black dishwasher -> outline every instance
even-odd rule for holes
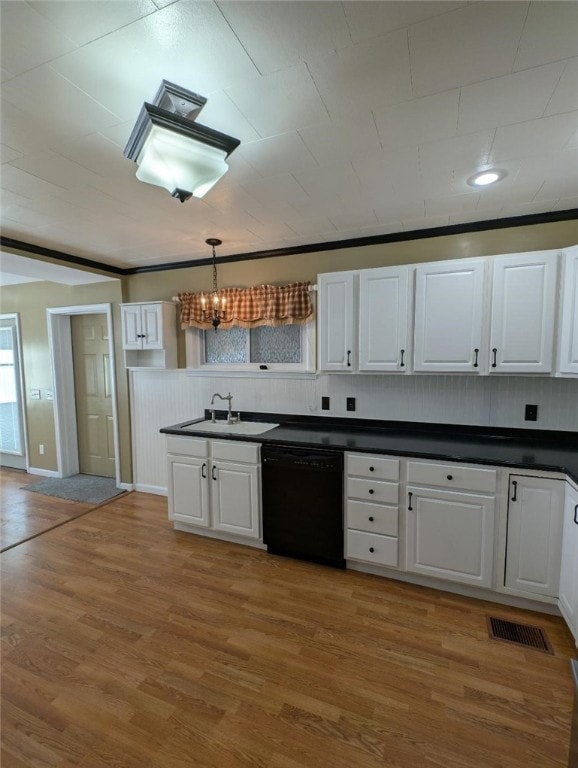
[[[343,454],[338,452],[301,448],[290,446],[266,446],[262,447],[262,479],[263,533],[268,552],[292,557],[341,568],[345,567],[343,517]]]

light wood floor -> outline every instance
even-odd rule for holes
[[[567,761],[572,693],[568,659],[576,652],[562,620],[356,573],[340,571],[269,555],[261,551],[173,531],[166,519],[166,499],[133,492],[3,554],[3,768],[325,768],[563,768]],[[553,656],[488,640],[485,616],[490,613],[543,625],[554,648]]]
[[[25,490],[22,487],[45,479],[20,470],[0,468],[0,551],[39,534],[76,516],[94,507],[94,504],[60,499]]]

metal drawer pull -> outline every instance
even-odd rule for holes
[[[212,479],[216,481],[217,479],[215,474],[216,468],[215,464],[214,466],[213,464],[211,473],[212,475]]]
[[[374,493],[374,490],[373,489],[369,489],[368,493],[371,495],[375,494]]]
[[[408,494],[408,510],[411,511],[412,511],[412,498],[413,494],[414,493],[410,492]]]
[[[447,479],[451,481],[452,479],[453,481],[453,475],[449,474],[447,475]]]
[[[351,363],[350,359],[351,355],[351,350],[348,350],[347,353],[347,366],[350,367],[351,367]]]
[[[201,472],[202,478],[206,478],[207,477],[206,472],[206,463],[203,463],[201,468]]]
[[[369,522],[373,522],[374,521],[374,517],[373,516],[369,516],[371,517],[368,517]],[[578,510],[578,506],[577,504],[577,508]]]
[[[479,349],[477,348],[474,349],[475,357],[473,367],[476,368],[478,367],[478,359]]]
[[[497,348],[493,348],[492,351],[493,355],[493,359],[492,366],[493,368],[497,367]]]
[[[400,367],[404,367],[405,366],[404,359],[405,351],[403,348],[400,352],[401,356],[400,365]]]
[[[578,504],[576,504],[574,510],[574,523],[578,525]]]
[[[370,466],[369,469],[370,472],[374,472],[375,470],[376,469],[372,466]]]
[[[374,551],[374,547],[369,547],[369,551],[370,553],[374,553],[375,549]]]
[[[511,498],[511,501],[517,501],[517,485],[518,485],[517,481],[512,481],[513,490],[513,494]]]

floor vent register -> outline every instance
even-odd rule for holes
[[[553,650],[544,630],[539,627],[528,625],[518,623],[496,617],[488,616],[487,621],[490,639],[511,643],[528,648],[532,648],[553,655]]]

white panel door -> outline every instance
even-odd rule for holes
[[[359,369],[366,371],[408,371],[408,310],[409,288],[409,268],[405,267],[384,268],[364,270],[360,272],[359,327]]]
[[[122,329],[122,337],[123,349],[130,350],[137,350],[142,348],[142,335],[141,312],[140,305],[126,305],[121,307]]]
[[[185,456],[178,456],[168,455],[168,499],[169,519],[207,528],[210,524],[208,482],[208,460]]]
[[[497,257],[494,262],[492,296],[490,344],[490,373],[551,373],[553,365],[553,350],[556,304],[556,288],[558,253],[553,251],[521,254],[505,257]]]
[[[407,513],[407,571],[444,579],[484,587],[492,586],[494,514],[495,508],[494,498],[468,493],[458,493],[408,486]]]
[[[141,306],[141,314],[142,332],[144,335],[142,349],[163,349],[163,329],[162,304],[146,304]]]
[[[355,303],[356,272],[341,272],[337,273],[322,274],[318,276],[318,292],[319,306],[318,315],[319,369],[331,371],[354,371],[356,364],[355,333],[356,328],[355,317]]]
[[[559,365],[558,369],[560,373],[578,374],[578,245],[566,250],[564,257],[564,268],[561,286],[561,295],[562,307],[559,349]]]
[[[259,470],[257,466],[252,466],[218,461],[212,463],[211,474],[211,486],[213,521],[213,528],[248,537],[259,538]]]
[[[479,258],[460,261],[425,264],[416,267],[416,286],[414,348],[414,371],[480,373],[482,369],[481,361],[484,297],[485,262]]]
[[[564,506],[564,481],[516,475],[510,475],[508,511],[507,546],[505,585],[510,588],[526,592],[554,597],[558,596],[562,537],[562,526]]]
[[[576,642],[578,645],[578,491],[567,482],[562,538],[562,547],[559,592],[559,604],[560,610],[574,636]]]

